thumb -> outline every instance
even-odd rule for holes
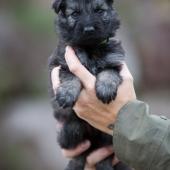
[[[65,59],[69,68],[69,69],[73,74],[79,78],[82,83],[84,87],[84,88],[89,89],[95,88],[94,87],[96,79],[95,76],[94,76],[81,64],[76,55],[74,51],[71,47],[67,46],[66,48]]]

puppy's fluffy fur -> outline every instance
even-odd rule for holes
[[[66,149],[70,149],[75,147],[86,139],[90,140],[92,145],[90,149],[70,162],[65,170],[83,170],[86,158],[89,153],[94,150],[101,147],[112,144],[112,140],[111,136],[105,134],[92,127],[82,120],[77,117],[72,108],[78,97],[82,88],[82,85],[79,79],[70,72],[64,58],[65,52],[65,48],[68,44],[73,47],[80,61],[92,74],[96,76],[96,92],[98,99],[107,104],[114,100],[116,96],[118,87],[122,80],[119,73],[122,62],[124,59],[124,53],[120,43],[112,39],[113,38],[120,24],[116,11],[112,6],[114,2],[111,0],[56,0],[53,5],[54,10],[58,15],[56,25],[57,29],[59,32],[59,40],[57,48],[49,59],[49,67],[50,73],[53,68],[60,65],[61,67],[59,76],[61,84],[56,94],[54,94],[51,87],[52,103],[57,120],[62,122],[63,126],[58,135],[58,141],[61,147]],[[121,163],[113,168],[111,164],[113,155],[95,166],[99,170],[111,170],[115,169],[120,170],[128,170],[130,169]]]

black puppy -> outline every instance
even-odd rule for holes
[[[54,10],[58,15],[56,25],[59,32],[59,40],[58,47],[50,58],[49,61],[50,75],[52,69],[57,66],[61,65],[60,74],[60,86],[57,90],[56,94],[52,93],[53,100],[52,103],[57,120],[63,123],[63,127],[58,135],[58,141],[61,147],[67,149],[73,148],[86,139],[90,139],[92,146],[88,151],[71,161],[65,170],[83,170],[86,158],[87,155],[92,151],[98,148],[112,144],[112,137],[101,132],[87,124],[86,122],[78,118],[72,109],[79,95],[82,88],[82,85],[79,79],[70,72],[64,58],[66,45],[69,45],[73,47],[80,61],[92,74],[96,76],[96,92],[97,96],[102,102],[107,104],[114,100],[116,96],[118,87],[123,80],[119,74],[124,57],[124,53],[120,43],[112,39],[115,35],[116,31],[119,27],[120,23],[116,12],[112,6],[113,4],[113,0],[56,0],[53,5]],[[115,169],[120,170],[128,170],[130,169],[121,163],[113,168],[111,163],[112,161],[113,155],[95,166],[97,170],[111,170]]]

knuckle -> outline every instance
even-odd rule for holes
[[[71,65],[70,64],[69,69],[72,73],[76,73],[78,69],[77,66],[73,65]]]
[[[95,77],[91,76],[87,83],[86,84],[86,89],[90,92],[94,93],[95,91],[95,81],[96,83]]]
[[[87,87],[87,90],[92,93],[95,91],[95,86],[90,82],[89,82],[86,87]]]

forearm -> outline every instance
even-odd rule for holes
[[[124,162],[138,170],[148,169],[151,170],[157,170],[170,169],[170,120],[163,118],[157,116],[149,115],[149,109],[147,105],[143,103],[138,101],[134,101],[124,106],[120,111],[117,118],[114,129],[113,138],[113,143],[116,154],[120,160]]]

